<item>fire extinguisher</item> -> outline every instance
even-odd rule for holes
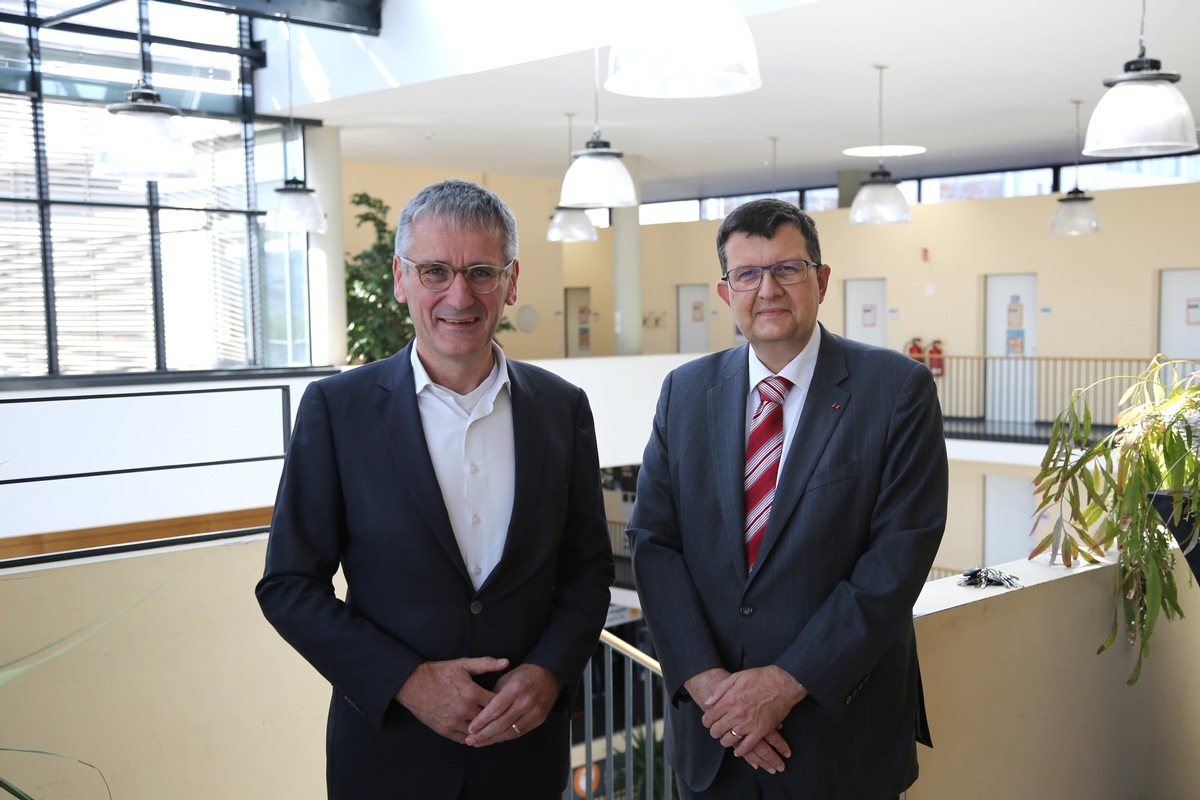
[[[931,343],[926,352],[929,367],[932,373],[935,378],[940,377],[944,374],[944,363],[943,352],[940,339],[935,339]]]
[[[921,344],[922,340],[918,337],[914,337],[909,343],[906,351],[908,356],[918,361],[923,362],[924,360],[924,352]]]

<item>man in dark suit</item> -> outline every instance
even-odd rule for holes
[[[742,204],[725,219],[716,238],[723,276],[716,286],[750,345],[699,358],[673,371],[665,380],[640,472],[635,507],[628,526],[636,582],[667,686],[667,753],[684,797],[879,800],[897,796],[917,778],[915,735],[922,713],[912,610],[940,543],[946,516],[947,462],[935,387],[928,368],[898,353],[830,335],[816,320],[830,280],[812,219],[791,204],[769,199]]]
[[[418,798],[425,800],[559,797],[567,781],[569,700],[606,620],[613,567],[601,492],[593,418],[584,392],[547,372],[506,358],[492,339],[505,306],[515,303],[518,272],[516,218],[492,192],[467,181],[451,180],[423,189],[400,214],[393,267],[396,298],[407,305],[417,333],[414,342],[393,357],[313,383],[304,393],[280,484],[258,598],[265,615],[287,641],[333,685],[327,732],[327,787],[331,799]],[[344,600],[335,596],[331,578],[341,568],[348,588]]]

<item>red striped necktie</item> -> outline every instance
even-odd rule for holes
[[[748,573],[753,568],[769,517],[775,491],[783,441],[783,421],[782,404],[793,384],[785,378],[773,376],[760,382],[757,387],[761,402],[753,414],[747,448],[744,489],[746,514],[745,535],[746,562]]]

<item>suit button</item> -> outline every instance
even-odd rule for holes
[[[751,616],[754,612],[754,608],[748,605],[740,607],[740,614],[743,616]]]
[[[481,601],[476,600],[471,603],[470,608],[470,613],[475,615],[480,614],[483,608],[483,605]]]

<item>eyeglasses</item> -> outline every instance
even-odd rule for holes
[[[806,282],[810,267],[820,267],[820,264],[802,259],[782,261],[766,267],[758,266],[739,267],[727,271],[721,276],[734,291],[751,291],[759,288],[764,271],[770,271],[776,283],[781,286],[791,285]]]
[[[448,290],[453,283],[457,274],[462,273],[470,290],[476,294],[488,294],[496,290],[499,285],[501,277],[509,272],[515,260],[511,260],[503,267],[484,264],[476,264],[460,268],[436,261],[417,263],[400,256],[402,262],[416,270],[421,284],[431,291],[440,292]]]

